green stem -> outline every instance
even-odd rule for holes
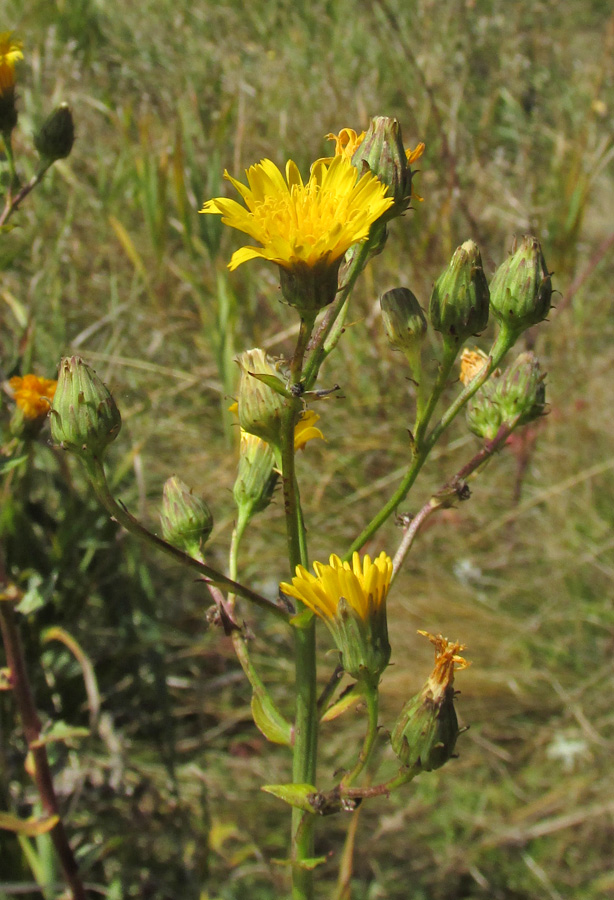
[[[295,682],[296,700],[293,766],[293,782],[314,784],[316,776],[317,744],[317,728],[318,724],[316,686],[315,623],[313,616],[307,625],[295,627]],[[281,462],[289,564],[292,577],[298,564],[308,566],[306,541],[295,471],[294,430],[297,412],[300,408],[300,400],[289,400],[282,415],[281,438]],[[304,861],[312,858],[314,851],[314,815],[306,815],[299,809],[293,808],[291,830],[292,900],[313,900],[314,884],[313,871],[303,865]],[[290,386],[300,384],[304,358],[315,320],[308,321],[303,316],[291,368]]]
[[[429,454],[441,435],[468,401],[479,389],[515,342],[518,335],[502,327],[491,350],[488,363],[465,387],[429,434],[425,436],[427,426],[439,397],[445,385],[445,381],[453,363],[449,361],[451,352],[444,355],[444,359],[430,399],[425,408],[423,416],[417,424],[414,439],[414,455],[406,474],[395,492],[369,523],[353,543],[345,555],[344,560],[350,560],[354,551],[359,551],[396,509],[406,497]]]
[[[33,760],[33,777],[45,814],[49,817],[57,817],[57,822],[51,830],[50,835],[73,900],[86,900],[87,895],[61,817],[45,745],[37,745],[41,732],[41,724],[37,714],[26,666],[22,645],[17,626],[11,601],[0,596],[0,627],[5,649],[7,665],[10,671],[10,679],[28,748]],[[7,582],[2,571],[0,571],[0,593]]]
[[[304,372],[304,382],[307,390],[311,390],[316,381],[322,364],[336,345],[342,332],[349,297],[358,278],[367,263],[369,255],[368,242],[364,242],[360,247],[348,271],[345,283],[334,303],[328,309],[318,329],[314,344],[315,344]]]
[[[379,694],[377,686],[370,685],[365,685],[364,694],[367,706],[368,718],[368,726],[360,753],[354,766],[343,778],[341,782],[340,788],[342,792],[351,786],[352,784],[360,774],[368,762],[376,740],[378,732],[378,720]]]
[[[109,489],[101,461],[95,456],[82,457],[91,484],[100,502],[114,519],[128,531],[158,549],[162,551],[184,566],[194,569],[212,583],[242,597],[286,622],[290,619],[287,611],[243,585],[231,579],[197,559],[188,555],[151,532],[114,499]]]

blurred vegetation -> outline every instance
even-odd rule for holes
[[[274,270],[253,262],[230,275],[225,267],[238,236],[223,232],[217,217],[196,215],[205,198],[220,195],[224,167],[234,174],[266,155],[279,164],[292,157],[303,170],[328,150],[322,135],[345,126],[365,128],[371,115],[397,116],[408,145],[427,142],[417,188],[425,200],[393,227],[386,252],[373,262],[357,292],[341,347],[324,368],[321,386],[342,385],[344,398],[320,406],[327,442],[308,449],[299,459],[312,559],[344,550],[397,484],[406,459],[410,404],[406,372],[384,337],[375,301],[385,289],[408,285],[423,303],[456,245],[471,237],[479,243],[489,275],[509,251],[514,235],[530,231],[540,238],[560,294],[549,323],[528,337],[547,371],[550,415],[493,461],[473,487],[473,500],[432,520],[389,600],[394,661],[383,682],[385,726],[428,673],[432,656],[417,627],[466,642],[473,665],[458,678],[460,716],[472,729],[459,740],[460,758],[358,814],[352,900],[596,899],[614,895],[613,671],[614,613],[613,229],[614,15],[605,0],[479,0],[385,0],[363,5],[341,0],[124,4],[86,0],[4,0],[2,28],[16,30],[24,42],[15,151],[23,180],[37,165],[29,135],[58,101],[70,102],[77,126],[76,146],[23,205],[0,246],[0,362],[3,378],[28,369],[51,378],[61,355],[81,353],[113,389],[125,422],[109,466],[120,496],[131,510],[155,524],[163,481],[173,472],[206,496],[217,517],[210,562],[223,569],[232,524],[235,432],[226,412],[235,387],[234,353],[259,344],[277,354],[289,353],[295,318],[280,304]],[[288,777],[287,755],[266,743],[251,721],[249,692],[227,638],[208,628],[203,586],[118,532],[88,493],[78,467],[48,448],[43,434],[23,485],[18,470],[4,479],[0,520],[10,563],[36,601],[23,629],[41,716],[91,728],[90,738],[53,750],[60,794],[86,879],[108,898],[259,900],[284,896],[285,807],[258,787]],[[250,529],[241,558],[242,579],[271,594],[283,572],[284,529],[279,501]],[[0,693],[0,807],[28,814],[33,798],[9,692]],[[284,708],[290,709],[292,674],[286,633],[244,610],[254,632],[254,658]],[[405,511],[413,511],[470,456],[475,443],[459,420],[434,455]],[[322,733],[322,773],[343,766],[359,715],[351,713]],[[0,899],[31,879],[16,837],[0,835]],[[349,817],[323,821],[317,853],[332,855],[319,894],[330,897]],[[69,631],[94,666],[97,688],[86,693],[81,665],[61,641],[40,642],[50,625]],[[400,535],[391,521],[367,549],[393,551]]]

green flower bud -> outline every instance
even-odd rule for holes
[[[59,369],[58,383],[51,409],[50,420],[52,439],[64,449],[72,451],[79,455],[101,457],[109,444],[117,437],[121,427],[121,416],[112,396],[95,372],[79,357],[63,358]]]
[[[406,288],[396,288],[385,293],[380,299],[380,303],[384,325],[390,344],[395,348],[414,357],[426,335],[427,329],[427,323],[423,312],[414,294]]]
[[[167,541],[193,557],[199,557],[213,527],[213,516],[206,502],[202,498],[195,496],[185,483],[174,475],[164,483],[162,508],[160,516],[163,537]]]
[[[382,217],[387,221],[400,215],[408,208],[412,194],[412,180],[413,174],[410,163],[420,157],[425,145],[419,145],[415,151],[405,151],[400,125],[396,119],[387,117],[374,117],[371,122],[369,129],[352,156],[352,164],[361,172],[368,169],[390,188],[387,195],[394,198],[394,206]]]
[[[436,648],[435,668],[421,691],[406,703],[391,735],[391,742],[393,749],[403,766],[429,771],[439,768],[453,756],[459,729],[454,703],[455,692],[453,686],[455,665],[460,670],[470,664],[458,653],[466,648],[461,644],[449,642],[440,635],[434,636],[424,632],[418,632],[429,638]]]
[[[534,236],[526,235],[518,248],[496,271],[490,286],[492,310],[497,319],[511,330],[519,333],[545,319],[551,307],[552,290],[551,277],[547,269],[539,241]]]
[[[281,416],[286,402],[282,396],[253,375],[265,375],[279,378],[284,376],[279,365],[261,349],[257,348],[242,353],[236,360],[241,370],[241,377],[238,394],[238,414],[240,424],[244,431],[259,437],[276,448],[280,446],[281,426]]]
[[[64,102],[50,114],[34,137],[35,146],[41,158],[46,162],[50,163],[69,156],[74,142],[74,123],[71,110],[68,104]]]
[[[240,455],[237,477],[233,489],[233,495],[239,511],[239,521],[244,527],[256,513],[263,511],[270,504],[280,474],[274,469],[274,456],[271,447],[260,438],[241,430]]]
[[[470,430],[479,437],[489,441],[495,438],[500,428],[504,426],[510,430],[526,424],[543,415],[545,410],[545,374],[541,372],[539,362],[531,351],[520,354],[512,364],[498,377],[494,376],[484,384],[467,406],[467,420]]]
[[[473,241],[468,240],[455,251],[448,268],[435,283],[430,300],[429,315],[433,328],[443,334],[444,340],[458,347],[470,336],[483,330],[487,326],[489,310],[489,289],[483,270],[481,257],[478,247]]]

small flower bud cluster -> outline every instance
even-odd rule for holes
[[[531,351],[520,354],[512,364],[498,377],[492,377],[483,386],[467,405],[467,420],[470,430],[479,437],[485,440],[493,440],[503,425],[510,430],[518,426],[527,424],[545,413],[545,374],[541,372],[539,362]]]

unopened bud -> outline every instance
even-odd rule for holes
[[[412,173],[407,153],[404,147],[400,124],[395,118],[385,117],[374,117],[366,134],[352,156],[352,164],[361,172],[366,169],[370,171],[388,186],[388,195],[394,199],[394,205],[385,215],[386,221],[398,216],[409,206],[412,190]]]
[[[488,323],[489,305],[489,289],[484,273],[479,249],[473,241],[468,240],[455,251],[448,269],[437,279],[432,292],[429,307],[429,316],[433,328],[443,334],[445,340],[458,347],[470,336],[482,331]]]
[[[198,557],[213,528],[213,516],[206,502],[201,498],[193,494],[186,484],[174,475],[164,483],[162,508],[160,516],[163,536],[165,540],[194,557]]]
[[[545,398],[545,374],[541,372],[539,361],[531,351],[520,354],[512,364],[498,377],[492,377],[477,393],[467,406],[467,420],[470,430],[485,440],[493,440],[502,426],[510,430],[528,423],[543,415],[546,407]]]
[[[271,387],[255,376],[261,375],[272,376],[279,379],[282,374],[279,365],[261,349],[257,348],[243,352],[237,359],[241,372],[241,377],[238,394],[238,414],[240,424],[244,431],[256,435],[275,447],[279,447],[281,434],[281,417],[285,403],[284,398]]]
[[[391,735],[391,742],[393,749],[403,766],[429,771],[439,768],[447,762],[453,754],[459,732],[458,722],[454,705],[454,668],[462,669],[470,664],[459,654],[465,647],[459,643],[449,642],[440,635],[434,636],[424,632],[418,632],[428,637],[436,649],[435,668],[421,691],[405,705]]]
[[[552,290],[551,277],[548,272],[539,241],[533,236],[528,235],[523,237],[521,244],[496,271],[490,286],[492,312],[500,322],[511,330],[519,333],[545,319],[551,307]]]
[[[50,114],[34,137],[35,146],[41,158],[46,162],[50,163],[69,156],[74,142],[74,123],[72,113],[68,104],[64,102]]]
[[[242,430],[240,441],[240,455],[237,475],[233,490],[233,495],[239,511],[239,522],[247,524],[254,515],[264,510],[270,504],[280,474],[274,469],[274,455],[270,446],[260,438]]]
[[[414,357],[422,342],[427,332],[427,322],[419,303],[414,294],[406,288],[396,288],[385,293],[380,300],[383,322],[390,344],[395,348]]]
[[[72,451],[77,454],[98,457],[102,456],[107,447],[117,436],[121,427],[121,416],[112,396],[97,374],[79,357],[61,359],[58,382],[50,414],[51,433],[54,441],[64,449]]]

